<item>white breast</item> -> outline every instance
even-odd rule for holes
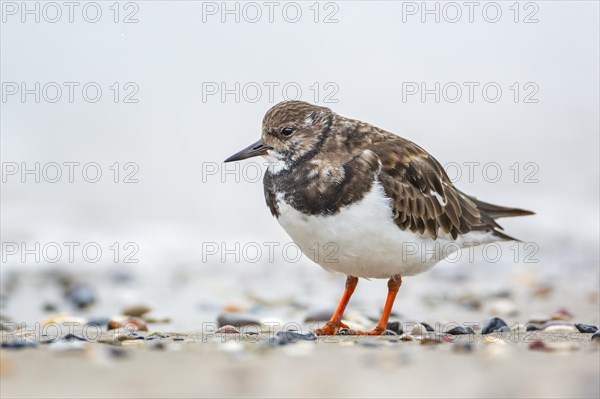
[[[285,202],[283,194],[278,194],[277,198],[280,215],[278,221],[295,242],[299,245],[305,255],[327,270],[340,272],[352,276],[368,278],[388,278],[394,275],[411,276],[426,271],[442,259],[458,250],[467,243],[463,236],[454,241],[448,236],[433,240],[428,237],[401,230],[393,221],[391,204],[378,180],[375,180],[372,189],[360,202],[343,208],[336,215],[322,216],[309,216],[299,212]],[[469,233],[469,241],[479,243],[494,241],[490,233],[475,234]]]

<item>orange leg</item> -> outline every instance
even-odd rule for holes
[[[315,330],[315,335],[333,335],[341,328],[347,328],[347,325],[343,324],[341,321],[346,307],[358,283],[358,277],[348,276],[346,281],[345,290],[341,300],[335,312],[332,316],[329,322],[322,328]]]
[[[399,290],[402,283],[401,275],[392,276],[388,282],[388,293],[383,313],[379,322],[374,330],[367,332],[357,331],[353,331],[349,334],[362,335],[382,335],[386,330],[388,322],[393,306],[396,296]]]

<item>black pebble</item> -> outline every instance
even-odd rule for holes
[[[526,327],[526,330],[527,332],[540,330],[540,327],[536,325],[532,324],[528,324]]]
[[[71,342],[74,341],[82,341],[87,342],[87,339],[81,336],[76,335],[71,333],[70,333],[66,335],[61,339]]]
[[[574,326],[582,333],[595,333],[598,331],[598,327],[591,325],[589,325],[578,323]]]
[[[453,345],[453,351],[457,353],[468,353],[473,351],[473,346],[471,343],[463,342],[458,342]]]
[[[310,332],[304,333],[300,333],[292,331],[280,331],[275,335],[279,338],[283,340],[287,340],[289,342],[296,342],[300,340],[309,341],[314,341],[318,338],[314,333]]]
[[[509,332],[511,328],[508,328],[507,324],[501,319],[497,317],[494,317],[486,322],[482,329],[481,334],[484,335],[492,333],[496,331],[504,332],[500,330],[504,327],[507,327]]]
[[[447,331],[448,334],[455,335],[474,334],[476,334],[475,333],[471,327],[467,327],[457,326],[459,327],[455,327]]]
[[[35,342],[27,341],[13,341],[11,342],[3,342],[1,345],[2,348],[9,349],[15,349],[34,348],[38,346]]]
[[[600,331],[598,331],[592,335],[591,340],[594,341],[599,341],[600,343]]]
[[[75,285],[67,290],[66,295],[67,299],[77,307],[80,309],[84,309],[94,304],[95,302],[95,296],[93,290],[89,285],[83,284]]]
[[[419,323],[421,324],[425,327],[426,331],[430,332],[434,332],[434,328],[428,324],[423,322]]]
[[[399,321],[396,321],[388,323],[386,329],[395,333],[398,335],[403,333],[403,331],[401,323]]]

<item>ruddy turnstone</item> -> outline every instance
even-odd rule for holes
[[[348,326],[341,322],[344,310],[360,278],[388,278],[388,293],[382,316],[374,330],[355,334],[380,335],[385,331],[395,298],[404,277],[425,272],[445,257],[465,246],[514,239],[502,232],[495,218],[530,215],[531,211],[489,204],[463,193],[455,187],[438,161],[413,142],[366,123],[341,116],[326,108],[299,101],[286,101],[273,106],[263,118],[262,139],[228,158],[225,162],[237,161],[256,156],[264,156],[270,163],[263,180],[266,202],[272,214],[306,255],[327,270],[345,273],[347,277],[344,294],[334,314],[325,326],[315,331],[318,335],[331,335]],[[315,249],[329,246],[329,252]]]

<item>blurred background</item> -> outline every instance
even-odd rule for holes
[[[492,203],[532,209],[536,216],[502,221],[508,233],[525,241],[526,245],[502,244],[500,257],[476,250],[473,256],[441,263],[430,273],[405,280],[395,308],[400,320],[476,322],[503,311],[512,322],[566,308],[583,322],[598,323],[599,159],[599,7],[597,2],[479,2],[474,6],[440,2],[250,2],[140,1],[77,3],[73,8],[41,2],[3,2],[1,33],[1,153],[2,317],[31,324],[62,311],[90,317],[108,317],[140,303],[169,318],[168,331],[192,332],[229,310],[287,322],[303,322],[309,312],[334,308],[343,288],[344,276],[330,274],[297,253],[265,205],[261,177],[265,166],[260,159],[224,166],[222,160],[259,138],[263,114],[278,101],[297,98],[332,108],[338,114],[368,122],[412,140],[438,158],[460,190]],[[385,281],[362,281],[349,309],[369,318],[378,317],[385,297]],[[464,302],[491,297],[509,300],[465,308]],[[82,287],[74,298],[64,287]]]

